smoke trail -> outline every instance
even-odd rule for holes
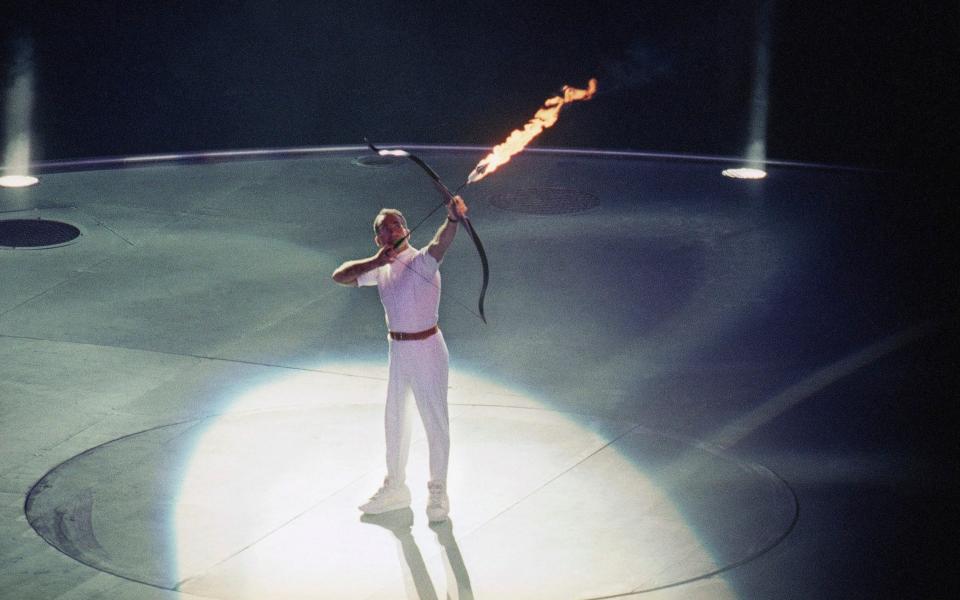
[[[633,40],[621,58],[606,62],[602,68],[602,78],[605,82],[604,89],[606,93],[625,91],[636,91],[647,87],[661,78],[672,76],[676,72],[675,57],[665,48],[642,38],[638,38]]]

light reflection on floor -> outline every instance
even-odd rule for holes
[[[426,448],[422,435],[414,438],[409,478],[414,497],[413,510],[362,522],[355,506],[377,487],[382,476],[382,367],[342,366],[296,375],[250,391],[207,428],[194,447],[179,490],[175,520],[179,590],[219,598],[314,597],[369,598],[429,597],[435,585],[439,596],[459,597],[510,598],[596,597],[667,585],[720,570],[666,495],[609,441],[638,435],[634,424],[565,415],[544,409],[538,402],[481,379],[454,372],[451,387],[453,452],[450,483],[453,516],[447,528],[428,528],[424,517]],[[732,597],[727,590],[714,598]]]
[[[523,598],[600,598],[660,589],[657,597],[683,597],[700,592],[711,598],[734,598],[720,574],[776,545],[795,522],[796,504],[788,487],[769,471],[627,421],[547,410],[541,401],[460,371],[451,372],[451,521],[430,528],[422,511],[426,503],[426,449],[422,431],[415,430],[408,480],[413,492],[413,509],[362,520],[356,507],[379,485],[383,470],[382,403],[386,385],[382,364],[352,363],[287,373],[270,383],[260,380],[216,416],[159,427],[108,442],[72,458],[47,474],[29,495],[27,514],[36,531],[66,554],[100,570],[154,586],[212,598]]]

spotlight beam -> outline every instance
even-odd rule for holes
[[[4,163],[8,175],[0,179],[0,185],[7,187],[24,187],[35,184],[37,180],[29,175],[31,148],[31,123],[34,95],[33,47],[30,39],[25,37],[15,41],[14,58],[11,68],[12,83],[7,91],[5,118]]]

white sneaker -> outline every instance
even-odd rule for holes
[[[411,502],[411,495],[408,487],[404,484],[394,485],[386,478],[383,485],[365,504],[358,507],[364,514],[378,514],[409,507]]]
[[[440,522],[444,521],[448,518],[449,510],[449,500],[444,482],[428,482],[429,498],[426,510],[429,522]]]

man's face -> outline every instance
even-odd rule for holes
[[[377,228],[377,233],[375,237],[375,241],[378,246],[382,246],[391,245],[409,233],[400,217],[394,214],[388,214],[383,216]]]

